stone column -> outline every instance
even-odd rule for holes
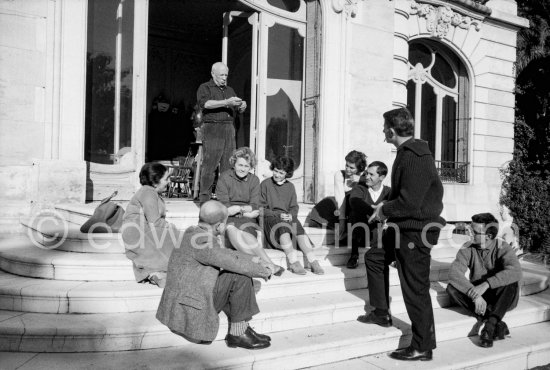
[[[408,69],[409,29],[408,25],[410,2],[406,0],[396,0],[395,5],[394,22],[395,20],[394,35],[394,46],[393,69],[393,85],[394,85],[392,105],[397,108],[402,107],[406,107],[407,103],[407,91],[406,87],[408,79]]]
[[[44,108],[44,150],[42,158],[33,158],[30,176],[31,190],[29,196],[35,210],[48,207],[60,202],[85,202],[86,164],[84,160],[85,93],[86,79],[86,45],[87,2],[83,0],[58,0],[56,1],[47,1],[46,64],[46,79]]]

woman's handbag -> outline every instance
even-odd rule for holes
[[[108,233],[110,232],[115,233],[119,232],[122,226],[123,216],[125,212],[121,206],[110,200],[118,194],[116,190],[112,195],[102,200],[100,204],[96,208],[90,219],[83,224],[79,230],[83,233]]]

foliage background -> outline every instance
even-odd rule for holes
[[[516,103],[515,144],[513,160],[502,170],[503,180],[503,190],[500,202],[508,207],[520,232],[520,244],[526,251],[550,253],[550,72],[550,0],[517,0],[518,15],[527,18],[530,22],[530,28],[520,30],[518,35],[516,73]]]

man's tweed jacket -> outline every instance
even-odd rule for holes
[[[219,326],[219,318],[213,303],[213,290],[221,268],[223,269],[251,277],[269,277],[270,270],[252,261],[252,257],[237,251],[226,249],[222,249],[217,238],[210,233],[197,226],[191,226],[185,232],[180,247],[173,250],[168,264],[167,281],[156,315],[157,319],[173,331],[192,341],[213,341],[217,334]]]

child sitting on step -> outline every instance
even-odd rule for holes
[[[298,210],[297,195],[293,184],[286,179],[293,176],[294,162],[290,157],[279,156],[272,161],[270,168],[273,172],[272,177],[263,181],[260,186],[260,206],[263,211],[264,235],[272,247],[283,250],[288,260],[288,270],[296,274],[305,275],[306,271],[298,260],[297,253],[293,246],[293,235],[298,246],[303,253],[307,262],[306,267],[316,274],[325,274],[313,252],[311,243],[301,223],[297,218]]]

